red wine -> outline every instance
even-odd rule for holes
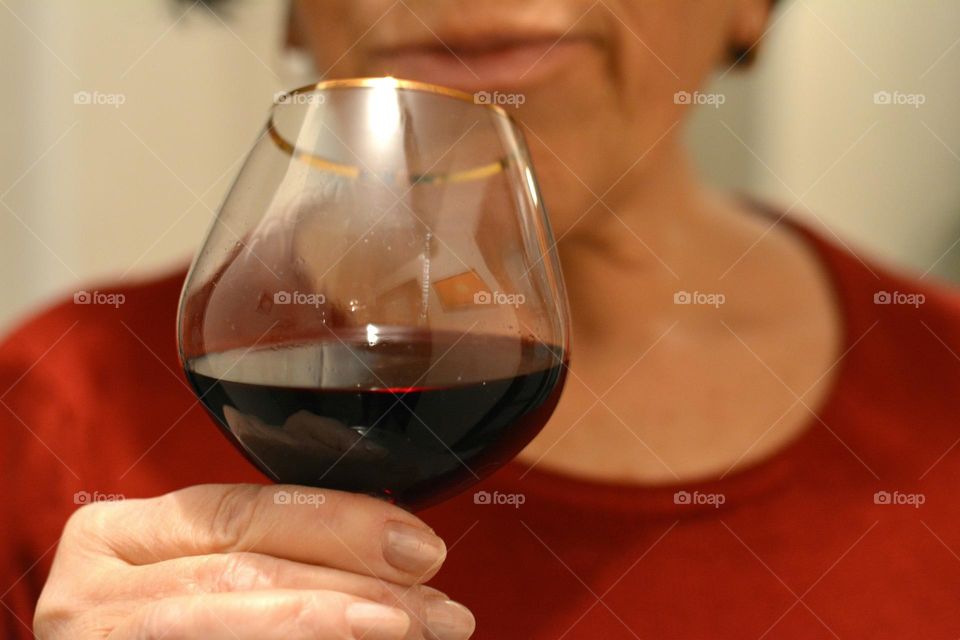
[[[370,328],[365,331],[329,332],[309,342],[206,355],[186,362],[187,374],[200,398],[224,432],[256,466],[276,481],[376,494],[409,507],[421,507],[441,500],[469,486],[509,461],[538,433],[554,409],[564,382],[565,363],[563,350],[516,337]]]

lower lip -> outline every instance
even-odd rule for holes
[[[555,41],[540,41],[520,44],[488,51],[462,51],[452,52],[444,48],[410,49],[378,54],[379,67],[389,75],[439,84],[471,92],[483,89],[520,89],[534,85],[568,68],[570,64],[581,61],[594,50],[594,43],[583,38]]]

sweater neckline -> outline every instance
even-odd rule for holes
[[[619,511],[641,512],[648,516],[660,514],[666,517],[686,517],[696,514],[709,517],[711,513],[721,513],[767,494],[784,483],[805,473],[804,465],[814,458],[824,438],[832,438],[823,426],[835,423],[842,397],[846,397],[852,381],[850,351],[858,339],[855,335],[856,314],[852,284],[847,281],[846,272],[856,267],[836,247],[804,225],[760,206],[760,212],[774,219],[774,224],[785,224],[802,238],[813,251],[826,276],[841,326],[841,355],[833,383],[821,404],[794,438],[764,458],[723,475],[685,481],[653,484],[626,483],[580,478],[513,460],[496,474],[495,478],[515,490],[538,500],[576,504],[580,508]]]

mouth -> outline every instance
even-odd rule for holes
[[[486,89],[498,89],[504,91],[520,91],[543,82],[567,69],[585,56],[590,55],[597,45],[595,39],[584,36],[571,37],[560,34],[546,34],[507,36],[494,35],[469,39],[447,40],[437,37],[427,42],[380,48],[373,51],[377,68],[389,75],[440,84],[470,92]]]

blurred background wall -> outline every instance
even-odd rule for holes
[[[176,5],[168,0],[0,0],[0,90],[5,116],[0,123],[0,329],[56,297],[119,278],[133,280],[187,263],[247,150],[260,131],[275,90],[304,83],[302,73],[285,64],[278,52],[286,3],[276,0],[240,0],[223,21],[199,4]],[[770,200],[813,223],[861,254],[923,273],[960,279],[960,8],[956,0],[789,0],[776,16],[751,72],[719,70],[715,84],[704,91],[721,96],[723,105],[702,107],[689,131],[702,168],[719,184]]]

